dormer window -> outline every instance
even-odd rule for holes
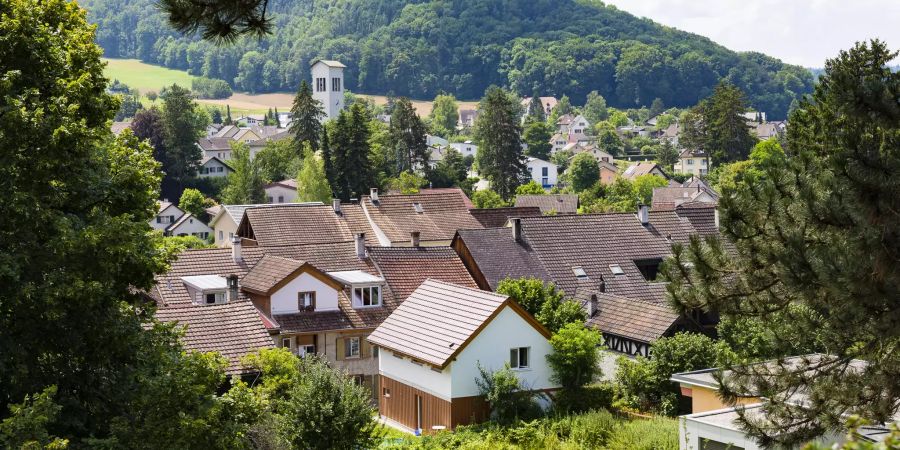
[[[224,304],[226,301],[226,294],[223,290],[222,292],[211,292],[205,293],[205,304]]]
[[[380,286],[367,286],[363,287],[353,287],[353,302],[354,306],[364,307],[381,306],[381,290]]]
[[[298,311],[314,311],[316,302],[316,293],[313,291],[308,291],[306,292],[298,292]]]
[[[424,212],[423,208],[421,204],[417,202],[412,204],[416,213],[420,213],[420,214]]]
[[[197,276],[187,276],[181,278],[194,304],[201,305],[207,305],[226,304],[228,299],[227,294],[228,287],[226,278],[216,275],[201,275]]]

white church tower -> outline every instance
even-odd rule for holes
[[[344,94],[343,71],[346,66],[338,61],[328,60],[315,60],[311,65],[313,98],[320,102],[326,114],[325,120],[336,118],[340,112],[344,107]]]

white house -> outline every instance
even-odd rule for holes
[[[267,198],[267,203],[293,203],[297,197],[297,184],[295,179],[289,179],[275,182],[266,185],[264,188]]]
[[[557,121],[558,133],[563,134],[586,134],[590,133],[591,124],[584,116],[580,115],[574,116],[567,114],[559,117]]]
[[[176,222],[171,225],[164,231],[167,236],[195,236],[204,240],[208,239],[213,230],[199,219],[195,217],[190,213],[186,213],[179,218]]]
[[[321,103],[325,112],[325,120],[336,118],[337,116],[344,107],[344,83],[343,70],[347,67],[338,61],[328,60],[316,60],[311,64],[313,98]]]
[[[155,229],[165,232],[168,227],[174,223],[186,213],[174,204],[166,200],[158,201],[159,209],[154,219],[150,220],[150,225]]]
[[[712,167],[711,159],[708,154],[702,151],[685,149],[680,153],[679,160],[674,165],[674,172],[690,174],[695,177],[699,177],[707,174]]]
[[[216,156],[207,156],[202,159],[201,164],[198,170],[198,177],[202,178],[219,177],[223,177],[228,175],[233,172],[233,169],[224,161]]]
[[[470,156],[474,157],[477,154],[478,146],[471,141],[466,141],[462,143],[452,143],[449,145],[461,153],[463,157]]]
[[[546,189],[551,188],[557,184],[558,168],[556,164],[533,157],[528,157],[526,163],[527,167],[532,179]]]
[[[514,301],[506,296],[428,279],[421,285],[368,337],[368,341],[378,347],[380,414],[392,423],[410,430],[434,430],[447,429],[485,419],[489,414],[488,406],[479,393],[475,380],[480,377],[478,365],[489,371],[495,371],[509,364],[524,387],[536,391],[554,390],[559,386],[550,381],[551,371],[545,357],[553,351],[549,343],[550,333]]]

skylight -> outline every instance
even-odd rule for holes
[[[413,203],[413,206],[416,213],[424,213],[421,203],[415,202],[417,203]]]
[[[612,273],[616,276],[624,275],[625,273],[621,266],[617,264],[613,264],[609,266]]]
[[[589,277],[581,266],[576,266],[572,268],[572,269],[577,279],[586,279]]]

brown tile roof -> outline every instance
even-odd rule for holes
[[[406,298],[427,279],[432,279],[466,287],[478,289],[477,285],[455,251],[449,247],[374,247],[369,249],[370,256],[393,293],[395,298],[402,302]]]
[[[700,187],[667,186],[653,189],[652,196],[651,207],[656,210],[666,209],[671,210],[683,203],[694,201],[705,193],[715,200],[718,200],[718,195],[711,190]]]
[[[276,181],[268,184],[263,188],[267,189],[272,187],[279,186],[295,190],[297,189],[297,183],[295,179],[285,179],[287,180]]]
[[[664,336],[675,327],[680,317],[667,303],[660,303],[637,300],[606,293],[601,293],[589,290],[580,290],[575,299],[585,304],[589,301],[591,295],[597,295],[597,312],[587,320],[588,325],[596,328],[603,332],[645,343],[650,343]]]
[[[233,142],[230,138],[226,137],[212,137],[208,138],[203,138],[198,140],[197,143],[203,151],[208,151],[227,150],[231,150],[231,143]]]
[[[487,208],[481,209],[476,208],[469,210],[470,214],[475,217],[484,228],[496,228],[505,226],[509,218],[524,217],[532,217],[542,215],[540,208],[536,206],[523,206],[521,207]]]
[[[418,193],[421,194],[433,194],[454,193],[461,196],[462,199],[467,208],[470,209],[474,208],[474,206],[469,198],[461,188],[421,188]]]
[[[452,357],[464,346],[501,307],[507,304],[508,297],[481,290],[461,287],[433,280],[427,280],[405,301],[368,337],[369,341],[381,347],[399,352],[436,366],[443,367],[450,362]]]
[[[699,233],[701,236],[709,236],[718,234],[718,228],[716,224],[716,204],[703,202],[686,202],[676,207],[675,212],[680,217],[686,218]]]
[[[292,259],[270,255],[264,255],[243,278],[240,283],[242,289],[247,289],[262,294],[268,295],[271,289],[288,277],[298,271],[304,264],[304,262]]]
[[[339,293],[339,311],[311,312],[301,312],[290,314],[273,315],[273,319],[279,324],[282,333],[304,333],[335,330],[362,330],[373,329],[380,325],[399,304],[389,292],[382,291],[383,307],[357,309],[353,308],[350,300],[349,288]]]
[[[658,165],[654,163],[642,162],[630,166],[624,171],[622,175],[626,178],[633,179],[639,176],[650,174],[654,172],[654,170],[662,172],[662,170]]]
[[[220,352],[230,359],[229,373],[246,371],[239,363],[240,357],[257,350],[260,346],[273,346],[265,321],[270,320],[262,315],[241,290],[237,300],[224,305],[194,305],[181,278],[185,276],[208,275],[226,276],[234,274],[243,280],[264,256],[285,258],[308,262],[321,271],[361,270],[373,274],[379,274],[370,258],[358,259],[353,241],[340,243],[270,247],[242,247],[242,261],[234,262],[230,248],[217,248],[189,250],[180,254],[167,273],[157,276],[155,288],[149,294],[154,298],[159,299],[157,317],[164,322],[176,322],[187,327],[183,341],[189,349]],[[354,327],[370,329],[375,327],[398,305],[389,289],[383,291],[383,307],[364,310],[353,310],[345,292],[339,306],[344,322],[336,322],[332,313],[313,313],[309,316],[277,315],[274,319],[284,332],[298,332],[330,329],[341,323],[349,323]]]
[[[242,237],[256,240],[260,246],[274,246],[336,243],[353,241],[356,233],[365,233],[368,244],[377,244],[377,237],[369,226],[359,205],[341,204],[341,214],[336,214],[331,205],[311,204],[279,204],[246,209],[237,234]]]
[[[487,283],[491,290],[496,290],[498,283],[505,278],[511,278],[534,277],[546,280],[551,280],[531,246],[526,242],[515,242],[511,228],[489,228],[481,230],[460,230],[454,241],[454,245],[463,243],[477,266],[474,270],[478,271]]]
[[[455,192],[405,195],[380,195],[377,205],[373,203],[370,196],[363,196],[362,203],[370,218],[392,245],[411,241],[410,232],[419,231],[422,241],[451,241],[457,229],[481,228],[481,224],[470,214],[462,196]],[[415,204],[420,205],[422,212],[417,212]]]
[[[577,213],[578,203],[578,196],[574,194],[549,194],[545,195],[522,195],[516,196],[515,207],[539,207],[542,213],[547,213],[553,211],[560,214],[573,214]]]

